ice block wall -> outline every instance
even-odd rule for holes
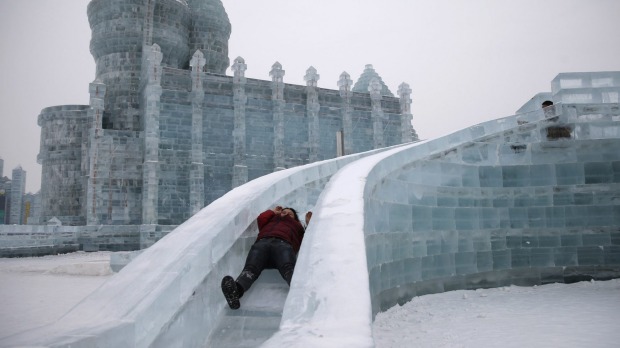
[[[517,127],[462,143],[403,166],[371,185],[372,196],[366,198],[366,244],[374,313],[409,300],[414,296],[451,290],[506,286],[512,284],[525,286],[595,279],[607,279],[620,276],[620,206],[617,201],[620,190],[620,120],[617,104],[600,105],[557,105],[555,114],[535,122],[517,119]]]

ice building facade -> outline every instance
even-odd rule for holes
[[[25,190],[26,180],[26,171],[23,170],[21,166],[17,166],[12,172],[10,198],[10,208],[9,219],[8,223],[17,225],[24,224],[24,208],[23,206]]]
[[[10,178],[3,176],[4,159],[0,158],[0,225],[8,224],[8,219],[10,212],[10,197],[9,199],[10,193],[11,183]]]
[[[415,134],[411,127],[410,90],[406,83],[400,87],[396,98],[370,65],[356,85],[346,72],[341,75],[335,90],[320,88],[318,83],[320,76],[312,66],[307,70],[305,86],[285,84],[285,70],[277,61],[270,72],[271,81],[246,78],[247,64],[240,56],[231,63],[228,57],[228,42],[232,27],[220,0],[92,0],[88,6],[88,16],[92,32],[90,50],[96,62],[96,78],[90,85],[90,105],[65,105],[42,109],[38,122],[41,128],[41,146],[38,159],[45,179],[41,192],[41,222],[56,216],[65,225],[178,225],[229,190],[250,180],[278,170],[335,157],[338,151],[337,132],[341,134],[343,154],[349,154],[412,141]],[[225,76],[226,69],[231,66],[233,76]]]
[[[370,323],[378,312],[416,296],[450,290],[610,279],[620,277],[620,125],[620,105],[616,102],[604,103],[556,102],[554,106],[479,124],[440,138],[326,160],[269,174],[236,188],[200,211],[134,260],[110,280],[54,324],[0,341],[1,346],[53,346],[218,347],[374,347]],[[315,212],[302,245],[290,291],[279,277],[263,276],[242,299],[242,310],[229,311],[218,286],[223,275],[239,272],[257,232],[256,215],[279,202]],[[580,73],[581,80],[586,81],[596,74]],[[616,90],[620,92],[620,81],[612,79]],[[277,299],[265,306],[263,298]],[[601,93],[591,86],[589,93]]]
[[[26,181],[27,173],[20,165],[11,171],[11,178],[3,176],[4,166],[4,161],[0,157],[0,225],[14,225],[37,224],[38,220],[36,217],[39,211],[37,202],[40,195],[38,194],[26,193]],[[11,232],[12,227],[6,228],[0,227],[0,255],[5,256],[4,250],[13,246],[10,242],[7,243],[6,235]],[[22,236],[17,238],[23,240]],[[31,244],[29,241],[25,243]]]

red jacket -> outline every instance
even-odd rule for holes
[[[284,240],[291,244],[296,254],[299,250],[304,234],[304,229],[301,223],[289,216],[285,216],[283,217],[271,210],[267,210],[259,215],[257,219],[259,230],[257,241],[263,238],[274,237]]]

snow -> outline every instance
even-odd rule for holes
[[[409,347],[413,341],[418,347],[617,347],[620,340],[618,325],[620,318],[620,280],[616,279],[610,281],[586,282],[571,284],[553,284],[531,287],[520,287],[514,286],[492,289],[483,289],[468,291],[462,290],[418,297],[402,306],[397,306],[377,315],[373,327],[376,347]]]
[[[620,341],[620,332],[617,325],[620,320],[620,279],[610,281],[584,282],[573,284],[555,284],[533,287],[508,287],[470,291],[463,290],[417,297],[405,305],[394,307],[383,313],[378,314],[373,325],[373,334],[377,348],[417,346],[422,347],[522,347],[551,346],[574,347],[616,347]],[[70,254],[35,258],[0,259],[0,338],[55,321],[110,277],[110,273],[106,266],[109,261],[109,252],[88,253],[79,252]]]
[[[110,252],[98,252],[92,253],[78,252],[69,254],[42,257],[20,258],[0,258],[0,338],[4,337],[54,322],[75,305],[106,281],[112,274],[109,268]]]

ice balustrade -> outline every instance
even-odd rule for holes
[[[194,347],[209,346],[208,341],[229,312],[219,287],[221,278],[227,274],[236,275],[242,268],[249,249],[257,233],[255,219],[261,212],[278,204],[291,205],[302,211],[311,210],[328,179],[346,164],[384,150],[380,149],[314,163],[277,172],[261,177],[231,191],[202,210],[152,246],[145,250],[124,268],[55,323],[1,340],[1,347],[23,346],[74,347],[167,347],[173,346]],[[241,326],[236,334],[238,344],[243,345],[243,337],[248,337],[248,341],[255,342],[250,335],[257,329]]]
[[[332,177],[316,205],[314,220],[307,232],[284,309],[280,329],[262,347],[343,347],[370,347],[374,345],[370,326],[375,313],[418,295],[451,290],[501,286],[510,284],[529,285],[587,279],[606,279],[620,276],[620,207],[616,198],[620,189],[620,109],[617,104],[597,105],[557,105],[552,108],[491,121],[465,129],[445,137],[384,152],[352,163]]]

